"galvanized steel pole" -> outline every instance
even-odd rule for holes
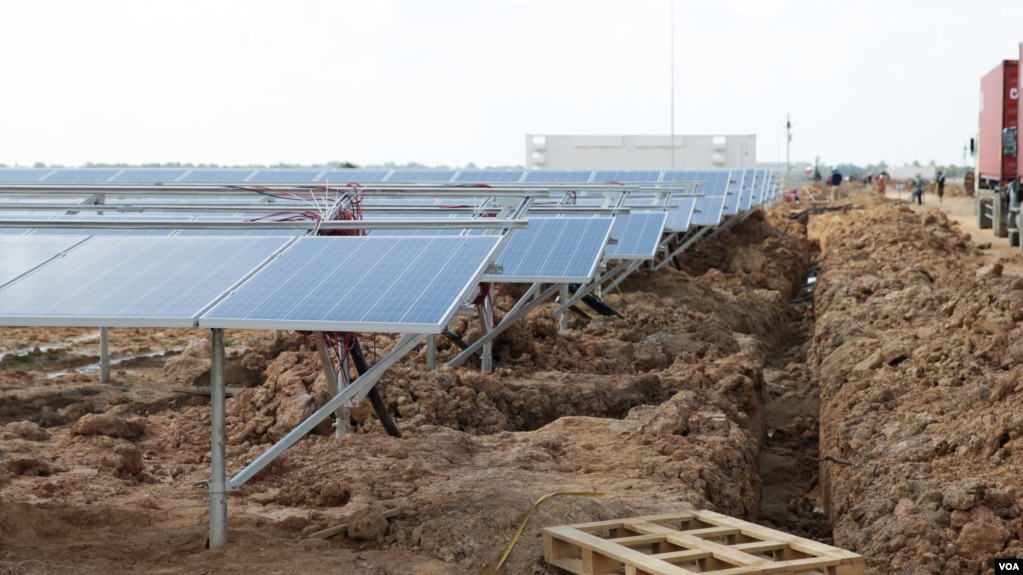
[[[223,329],[215,328],[211,330],[212,355],[211,364],[211,479],[208,486],[208,497],[210,518],[208,547],[212,549],[223,545],[227,540],[226,437],[226,389],[224,376],[225,354]]]

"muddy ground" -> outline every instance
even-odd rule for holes
[[[389,438],[367,405],[352,409],[353,432],[339,441],[325,424],[229,497],[229,543],[208,551],[209,398],[188,391],[208,383],[208,333],[188,330],[111,330],[112,353],[127,360],[113,367],[111,384],[98,383],[96,330],[0,328],[0,536],[0,573],[267,573],[410,574],[493,573],[504,550],[515,543],[501,573],[556,574],[543,560],[539,527],[689,509],[714,510],[862,553],[871,573],[988,573],[991,557],[1023,557],[1019,534],[1023,420],[1019,416],[1017,317],[1023,315],[1023,278],[1015,275],[1020,256],[929,205],[914,208],[891,196],[885,201],[852,185],[846,209],[792,217],[812,204],[785,204],[759,212],[664,269],[638,271],[604,299],[625,317],[571,317],[569,329],[560,331],[552,302],[535,310],[498,338],[494,374],[482,375],[476,366],[430,371],[420,349],[391,369],[378,386],[404,437]],[[228,445],[228,474],[239,470],[329,396],[316,354],[301,334],[229,331]],[[507,311],[522,287],[497,285],[496,308]],[[363,338],[370,361],[394,342],[390,335]],[[538,504],[522,537],[514,540],[516,528],[539,498],[564,491]],[[453,328],[471,340],[478,327],[463,318]],[[326,540],[314,534],[341,523],[349,527]],[[454,344],[440,341],[440,361],[457,353]],[[807,276],[819,273],[812,295],[803,290]]]

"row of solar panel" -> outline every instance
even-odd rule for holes
[[[587,283],[602,260],[652,260],[672,220],[685,219],[685,225],[717,225],[726,212],[737,213],[743,204],[757,205],[767,199],[746,188],[720,197],[681,197],[658,203],[657,197],[637,198],[651,202],[614,217],[570,217],[531,213],[529,228],[514,231],[499,251],[497,237],[480,235],[416,236],[371,232],[370,236],[340,238],[147,236],[135,229],[130,241],[114,236],[56,236],[40,229],[33,235],[0,236],[0,253],[6,254],[0,276],[0,325],[178,327],[196,326],[347,331],[437,332],[448,320],[477,281]],[[503,267],[503,273],[481,273],[491,261]]]
[[[29,326],[188,327],[437,333],[446,326],[481,278],[500,241],[496,236],[412,238],[388,237],[224,237],[215,239],[191,237],[133,237],[130,241],[114,236],[0,236],[5,265],[0,270],[0,325]]]
[[[518,184],[648,183],[689,182],[727,177],[730,172],[719,170],[527,170],[517,169],[508,170],[492,169],[455,170],[433,169],[422,170],[400,169],[278,169],[140,168],[0,168],[0,182],[7,183],[84,184],[154,184],[159,183],[212,184],[340,184],[373,182],[414,183],[463,183]],[[740,177],[745,172],[767,174],[767,170],[735,170],[735,174]]]

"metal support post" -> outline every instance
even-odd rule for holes
[[[477,308],[481,324],[484,331],[484,337],[492,331],[495,327],[494,323],[493,308],[491,296],[488,294],[484,299],[483,304]],[[481,362],[481,373],[491,373],[493,370],[493,340],[487,337],[483,348]]]
[[[315,337],[316,345],[322,367],[327,383],[328,388],[332,396],[336,396],[340,390],[337,376],[325,342],[325,339],[322,332],[316,332]],[[349,417],[350,413],[347,406],[338,409],[335,413],[335,437],[340,438],[347,434],[349,430]]]
[[[569,321],[568,312],[566,311],[559,314],[559,329],[563,331],[568,329],[569,325]],[[570,296],[569,292],[569,288],[567,284],[563,284],[560,291],[561,293],[560,297],[562,302],[568,301]]]
[[[110,384],[110,368],[109,345],[109,336],[107,327],[99,327],[100,345],[100,384]]]
[[[211,330],[212,355],[211,366],[211,477],[208,487],[208,495],[210,522],[208,548],[213,549],[227,542],[227,494],[226,471],[226,389],[224,376],[225,354],[223,329],[215,328]]]
[[[426,359],[428,368],[432,370],[436,370],[437,366],[436,334],[431,334],[427,336],[426,345]]]

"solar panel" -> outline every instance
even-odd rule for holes
[[[384,181],[387,176],[391,171],[390,169],[339,169],[335,170],[327,170],[322,173],[316,183],[337,184],[341,185],[350,183],[373,182],[379,182]]]
[[[607,243],[613,219],[609,217],[539,217],[530,219],[528,228],[515,230],[495,261],[504,268],[502,274],[487,275],[488,281],[503,282],[552,282],[556,283],[585,282],[591,279]]]
[[[106,182],[121,171],[121,169],[111,169],[86,168],[82,169],[57,169],[39,181],[47,183],[97,183]]]
[[[630,213],[616,215],[611,236],[617,240],[617,244],[609,244],[606,248],[606,255],[608,259],[624,260],[641,260],[652,259],[657,252],[667,216],[666,212],[642,212],[634,211]]]
[[[619,170],[609,171],[608,170],[595,172],[592,179],[592,183],[620,182],[618,183],[655,183],[659,181],[661,175],[661,171],[640,170]]]
[[[40,265],[85,239],[80,231],[78,237],[30,236],[21,235],[17,236],[0,236],[0,251],[3,255],[2,259],[3,264],[0,268],[0,287],[34,268]]]
[[[525,172],[524,170],[461,170],[455,178],[455,182],[474,183],[519,183]]]
[[[454,170],[393,170],[387,180],[389,182],[402,182],[411,183],[434,182],[451,182],[455,174]]]
[[[118,174],[110,181],[114,183],[167,183],[174,182],[188,171],[187,169],[125,169]]]
[[[134,237],[96,236],[82,243],[62,257],[53,260],[0,289],[0,325],[15,326],[126,327],[195,327],[199,313],[247,275],[287,242],[288,238],[250,237],[206,238],[186,237]]]
[[[593,174],[592,170],[532,170],[526,172],[523,182],[528,183],[585,183],[589,182]]]
[[[729,171],[725,170],[670,170],[663,173],[662,182],[705,182],[696,192],[711,196],[723,196],[727,193],[729,178]]]
[[[177,181],[184,183],[237,183],[246,181],[253,174],[254,170],[248,169],[192,169]]]
[[[25,169],[17,168],[0,168],[0,182],[15,182],[30,183],[39,181],[43,177],[51,173],[53,169],[45,169],[29,168]]]
[[[317,169],[312,170],[292,169],[265,169],[257,171],[245,181],[252,183],[311,183],[317,180],[320,176],[323,170]]]
[[[500,237],[433,237],[429,238],[351,236],[347,237],[302,237],[272,262],[200,319],[200,326],[214,328],[248,328],[326,331],[374,331],[416,333],[439,333],[451,320],[482,276]]]
[[[675,207],[667,212],[667,220],[665,224],[665,229],[672,232],[683,232],[688,231],[693,222],[698,197],[679,197],[671,199],[671,205]]]
[[[706,196],[697,199],[695,212],[691,222],[692,225],[706,226],[715,226],[719,224],[723,216],[725,196]]]

